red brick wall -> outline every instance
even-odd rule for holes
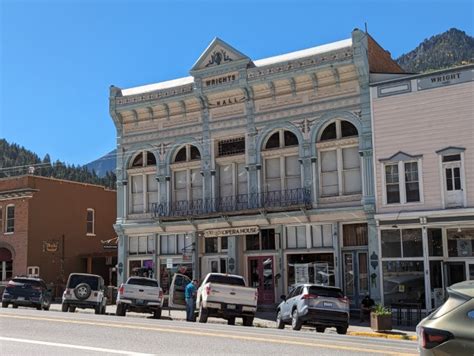
[[[368,49],[369,69],[371,73],[404,73],[404,70],[391,58],[391,54],[380,46],[369,34],[368,39]]]

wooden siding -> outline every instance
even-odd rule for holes
[[[436,151],[450,146],[461,147],[465,148],[464,157],[464,167],[466,180],[464,187],[467,191],[467,207],[474,207],[474,82],[469,82],[445,87],[374,99],[373,108],[375,159],[377,209],[379,213],[411,210],[442,209],[442,196],[443,192],[439,167],[439,157]],[[383,206],[382,163],[378,160],[388,158],[399,151],[412,155],[422,155],[422,163],[424,199],[424,203]]]

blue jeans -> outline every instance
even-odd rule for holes
[[[189,321],[194,321],[195,300],[194,298],[186,298],[186,320]]]

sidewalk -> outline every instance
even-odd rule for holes
[[[357,320],[351,319],[348,331],[348,335],[356,336],[375,337],[381,337],[390,339],[407,340],[416,340],[416,332],[412,329],[408,329],[402,328],[405,330],[394,329],[389,332],[383,333],[374,332],[370,327],[369,322],[361,323]],[[265,328],[276,328],[274,312],[258,312],[254,320],[254,326]],[[184,310],[169,310],[165,308],[162,313],[162,319],[167,320],[178,320],[182,321],[186,320],[186,314]],[[209,323],[218,324],[227,324],[227,320],[210,317],[208,320]],[[151,314],[144,314],[129,312],[126,314],[131,317],[151,318]],[[108,305],[106,309],[106,314],[115,314],[116,309],[116,305]],[[54,303],[56,304],[51,304],[50,310],[52,311],[61,312],[61,304]],[[76,312],[83,313],[94,313],[94,309],[76,309]],[[324,332],[329,333],[336,333],[335,328],[329,328]],[[314,332],[314,327],[303,327],[303,330]],[[237,319],[236,321],[236,325],[241,325],[241,320]]]

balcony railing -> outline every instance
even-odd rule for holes
[[[303,208],[307,208],[311,206],[311,190],[304,188],[293,189],[260,193],[242,194],[234,196],[223,197],[211,199],[200,199],[188,201],[179,201],[168,203],[152,203],[152,210],[155,217],[169,217],[173,218],[184,217],[202,217],[208,215],[236,214],[255,211],[264,209],[269,211],[273,211]]]

